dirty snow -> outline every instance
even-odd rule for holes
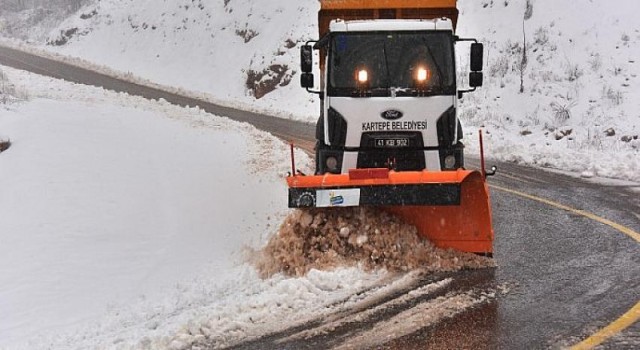
[[[415,227],[404,222],[396,216],[375,208],[326,208],[324,209],[295,210],[288,215],[276,234],[272,236],[267,244],[256,256],[254,263],[262,274],[268,276],[279,273],[296,276],[302,276],[312,269],[326,270],[341,266],[361,266],[368,270],[384,268],[390,271],[409,271],[419,268],[431,272],[445,272],[494,266],[493,259],[437,248],[428,241],[420,237]]]
[[[459,294],[450,294],[423,302],[384,321],[377,323],[370,329],[362,333],[355,335],[333,349],[337,350],[356,349],[370,349],[380,345],[391,339],[396,339],[409,335],[434,324],[444,318],[452,317],[470,308],[482,304],[494,295],[476,295],[473,291]]]

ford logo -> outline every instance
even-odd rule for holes
[[[394,120],[399,119],[403,117],[403,113],[397,110],[387,110],[381,114],[381,117],[387,120]]]

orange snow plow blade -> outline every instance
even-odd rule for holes
[[[488,189],[485,178],[480,172],[465,170],[434,172],[424,171],[393,172],[387,169],[353,169],[347,174],[331,174],[311,176],[297,175],[288,177],[289,195],[289,208],[298,208],[360,206],[376,206],[395,214],[417,227],[419,234],[428,239],[437,247],[455,249],[460,251],[491,255],[493,251],[493,233]]]

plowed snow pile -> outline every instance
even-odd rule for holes
[[[493,266],[493,260],[472,254],[436,248],[429,241],[418,236],[417,229],[413,226],[405,223],[399,218],[381,210],[359,207],[361,208],[337,208],[296,210],[287,217],[276,235],[273,236],[263,250],[257,253],[253,261],[260,273],[265,277],[281,272],[288,275],[301,276],[312,269],[326,270],[340,266],[350,266],[359,265],[368,270],[382,268],[392,271],[404,271],[420,268],[430,271],[450,271]]]

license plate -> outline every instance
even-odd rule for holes
[[[409,147],[409,139],[407,138],[377,138],[375,141],[375,146],[378,148],[396,148]]]

